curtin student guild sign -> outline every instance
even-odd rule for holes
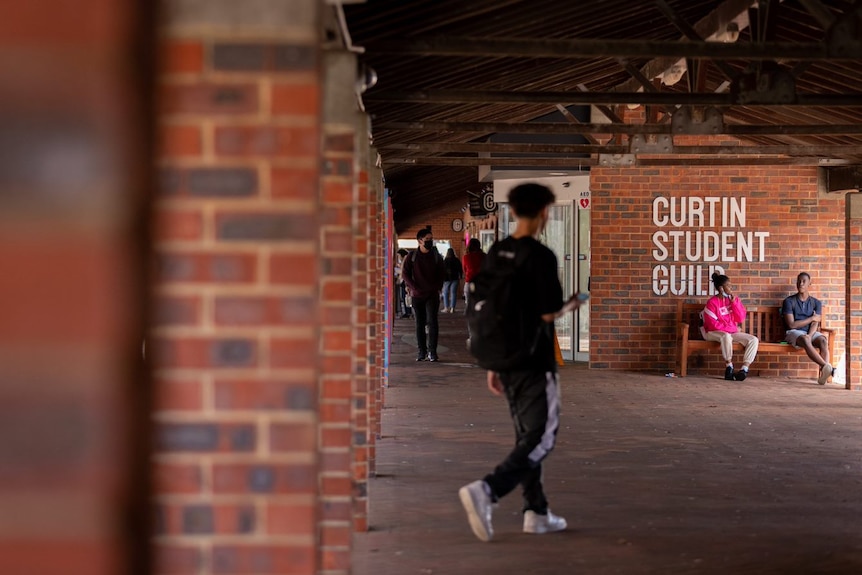
[[[658,229],[652,235],[652,256],[657,263],[652,270],[652,290],[657,295],[706,296],[714,293],[711,278],[712,273],[725,274],[725,263],[764,261],[766,240],[770,232],[746,230],[746,197],[666,197],[660,196],[653,199],[652,210],[653,223]]]

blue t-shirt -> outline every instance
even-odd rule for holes
[[[816,314],[820,315],[822,312],[822,305],[821,301],[811,296],[809,296],[805,301],[799,300],[798,293],[785,298],[782,307],[782,316],[789,314],[793,314],[795,320],[806,319]],[[810,323],[806,325],[795,329],[808,333],[811,325]]]

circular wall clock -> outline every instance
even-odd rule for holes
[[[456,218],[452,220],[451,225],[452,230],[456,232],[459,232],[463,230],[464,223],[462,219],[458,218]]]

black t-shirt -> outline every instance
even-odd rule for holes
[[[556,256],[550,249],[531,237],[513,238],[511,236],[494,244],[489,251],[488,257],[484,258],[482,267],[493,266],[499,251],[511,251],[517,254],[517,259],[522,262],[516,275],[517,291],[523,330],[522,336],[525,345],[535,345],[535,350],[524,370],[556,371],[556,358],[554,346],[554,323],[542,320],[541,315],[558,312],[563,305],[562,287],[559,281]]]

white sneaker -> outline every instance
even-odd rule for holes
[[[818,384],[825,385],[830,377],[832,376],[833,372],[833,368],[830,363],[826,363],[825,365],[821,367],[819,374],[818,380]]]
[[[530,509],[524,513],[524,518],[523,531],[526,533],[541,534],[561,531],[567,529],[567,523],[565,519],[555,515],[548,511],[546,515],[540,515]]]
[[[491,521],[493,503],[489,493],[490,489],[484,481],[478,480],[460,488],[459,495],[462,504],[467,514],[470,525],[477,538],[486,542],[491,540],[493,536],[493,529]]]

